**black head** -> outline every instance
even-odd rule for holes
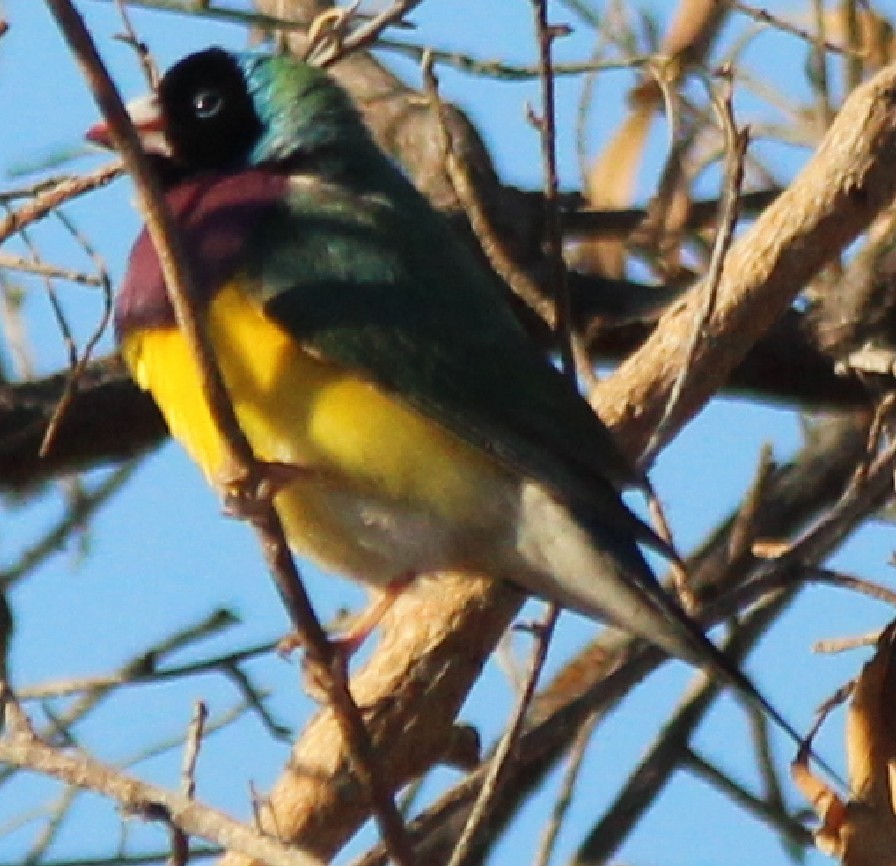
[[[212,48],[186,57],[171,68],[162,79],[157,96],[167,141],[174,161],[195,170],[221,169],[245,162],[262,134],[262,123],[255,109],[243,68],[234,56],[219,48]]]
[[[369,160],[375,149],[350,98],[323,70],[284,55],[232,54],[217,47],[184,57],[163,76],[157,92],[130,102],[127,106],[147,153],[159,156],[168,177],[181,178],[208,171],[228,171],[276,164],[292,166],[316,160],[319,171],[326,160],[331,167],[349,168],[359,158]],[[109,127],[102,121],[88,131],[87,139],[107,147],[113,146]]]

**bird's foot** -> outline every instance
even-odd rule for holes
[[[349,665],[352,658],[379,625],[398,597],[414,579],[416,575],[412,574],[398,579],[389,584],[367,608],[353,618],[349,626],[335,635],[329,638],[333,653],[333,665],[339,665],[347,681]],[[277,652],[284,657],[303,646],[302,638],[294,632],[283,637],[277,644]],[[306,667],[306,684],[316,691],[320,688],[319,678],[315,676]]]
[[[302,655],[300,665],[304,690],[312,699],[321,704],[325,704],[334,682],[347,686],[349,679],[349,668],[350,654],[346,654],[336,641],[330,640],[330,655],[323,658],[309,651]],[[298,649],[303,649],[305,645],[300,635],[294,631],[279,640],[275,651],[282,657],[286,658]]]
[[[221,471],[216,478],[216,485],[222,493],[224,513],[229,516],[250,520],[265,511],[279,492],[297,481],[321,480],[328,474],[320,467],[275,461],[256,460],[251,466]]]

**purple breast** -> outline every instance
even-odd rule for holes
[[[288,180],[286,175],[258,169],[233,174],[203,176],[179,184],[166,192],[166,200],[179,230],[195,276],[199,302],[205,302],[223,285],[242,269],[250,252],[250,240],[284,201]],[[151,238],[144,228],[131,251],[127,272],[116,300],[115,325],[119,337],[139,328],[169,326],[174,324],[173,310],[169,302],[158,256]]]

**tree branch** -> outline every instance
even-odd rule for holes
[[[727,258],[714,309],[670,423],[670,436],[690,420],[725,382],[729,374],[761,336],[788,310],[793,300],[806,283],[860,234],[893,199],[896,188],[896,162],[891,158],[896,146],[896,65],[891,65],[851,94],[812,159],[794,181],[733,246]],[[654,430],[680,371],[685,344],[700,301],[699,286],[663,316],[647,342],[597,388],[592,401],[611,426],[624,426],[629,453],[638,454]]]

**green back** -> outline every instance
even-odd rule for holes
[[[256,254],[267,311],[303,343],[333,361],[358,370],[425,415],[492,454],[519,473],[539,480],[565,499],[601,509],[603,519],[635,533],[640,539],[656,545],[656,537],[630,514],[618,498],[617,489],[640,480],[604,426],[566,379],[536,350],[485,271],[442,218],[365,136],[315,161],[312,173],[298,181],[286,208],[258,234]]]

